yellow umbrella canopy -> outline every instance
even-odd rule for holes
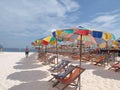
[[[42,44],[46,45],[51,44],[55,44],[56,42],[55,36],[54,38],[51,34],[50,36],[45,37],[42,41]]]
[[[119,42],[115,41],[112,41],[112,46],[114,49],[118,49]]]
[[[108,45],[104,42],[100,44],[99,47],[102,48],[106,48],[107,46]]]
[[[64,29],[60,30],[55,30],[57,31],[53,32],[53,35],[54,37],[59,36],[57,37],[61,36],[64,36],[70,34],[72,34],[74,31],[74,29]]]
[[[105,32],[104,34],[103,32],[102,38],[106,41],[110,40],[111,38],[112,40],[112,34],[107,32]]]
[[[38,38],[35,42],[38,44],[42,43],[41,42],[40,38],[39,40]]]

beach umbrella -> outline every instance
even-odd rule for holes
[[[77,28],[73,29],[73,32],[69,34],[68,38],[71,38],[67,40],[73,39],[76,40],[79,36],[79,52],[80,58],[79,63],[79,67],[81,67],[81,62],[82,50],[82,46],[83,36],[87,36],[89,34],[89,30],[85,28]],[[79,90],[80,90],[81,78],[81,74],[79,77]]]
[[[69,34],[73,33],[73,29],[63,29],[61,30],[57,30],[53,32],[52,33],[53,37],[55,37],[56,41],[56,49],[57,59],[57,63],[58,61],[58,40],[59,42],[64,41],[64,35],[65,37],[68,33]]]
[[[112,42],[115,38],[113,34],[107,32],[93,31],[92,30],[92,35],[96,38],[97,38],[101,39],[102,42],[103,40],[103,43],[99,44],[99,47],[102,48],[106,48],[107,54],[105,54],[106,56],[107,57],[107,56],[109,52],[109,48],[112,44]],[[108,64],[108,58],[105,59],[107,60],[107,66]],[[98,39],[96,39],[96,40],[97,40]],[[101,40],[99,40],[99,41],[100,41]]]
[[[107,42],[103,39],[105,38],[101,38],[103,37],[103,32],[99,31],[91,31],[91,34],[95,39],[97,43],[97,46],[100,48],[105,46],[106,48],[107,46]],[[107,41],[107,38],[106,39]]]
[[[38,59],[40,56],[39,57],[40,53],[40,48],[41,40],[36,40],[35,42],[31,42],[32,46],[36,49],[38,50]]]
[[[53,44],[57,43],[56,42],[55,36],[54,38],[51,34],[50,36],[48,36],[44,38],[43,37],[42,44],[44,45]]]
[[[37,43],[36,50],[37,48],[38,54],[38,58],[40,58],[43,52],[42,51],[42,47],[41,49],[42,45],[42,39],[44,38],[39,38],[41,39],[38,39],[34,42]]]
[[[79,50],[80,54],[79,52],[80,58],[79,66],[81,67],[81,62],[82,50],[82,38],[83,36],[87,36],[89,34],[89,30],[83,30],[79,29],[75,32],[80,36],[80,41],[79,39],[80,43]],[[80,90],[81,82],[81,74],[79,77],[79,90]]]
[[[54,37],[51,35],[47,36],[46,37],[42,39],[42,43],[45,47],[45,54],[49,45],[53,45],[56,44],[56,40],[55,37]]]
[[[95,39],[91,36],[93,35],[89,35],[89,37],[87,37],[89,33],[89,30],[85,28],[81,27],[82,28],[74,28],[66,29],[62,29],[60,34],[56,36],[58,37],[56,38],[58,38],[62,37],[64,41],[72,41],[70,42],[77,40],[78,39],[80,41],[85,40],[86,42],[84,43],[87,43],[87,41],[91,42],[89,41],[93,40],[93,43],[96,43]],[[80,46],[82,46],[82,45],[81,41],[80,44],[79,42]],[[79,64],[80,66],[81,68],[81,64]],[[83,47],[79,47],[81,48]],[[81,50],[79,51],[81,52]],[[80,53],[80,54],[81,54],[82,53]],[[81,61],[81,60],[80,59],[80,61]]]
[[[57,30],[53,32],[52,31],[52,36],[55,38],[56,42],[56,49],[57,61],[57,65],[58,63],[58,41],[60,41],[61,43],[62,39],[58,39],[58,37],[62,32],[62,30]]]
[[[79,46],[80,55],[80,61],[79,65],[81,68],[81,60],[82,50],[82,46],[83,36],[87,36],[89,34],[89,30],[85,29],[87,30],[78,29],[76,32],[77,36],[78,34],[79,36],[80,41],[79,39],[80,43],[79,41],[80,47]]]
[[[65,41],[69,41],[69,38],[65,38],[67,37],[73,33],[74,31],[74,29],[70,29],[72,28],[68,29],[62,29],[60,34],[58,36],[57,34],[57,39],[60,40]]]
[[[112,38],[112,34],[107,32],[104,32],[102,37],[103,39],[104,41],[105,39],[106,44],[106,48],[109,48],[107,47],[111,44],[108,44],[112,41],[110,41]]]
[[[110,46],[113,40],[114,41],[116,39],[114,35],[108,32],[96,31],[92,31],[91,33],[92,35],[96,40],[99,46],[101,44],[102,47],[108,48],[108,46]],[[106,44],[105,45],[105,43],[106,43]]]
[[[107,32],[104,32],[102,36],[102,37],[105,41],[109,41],[108,40],[112,39],[112,34]]]
[[[114,34],[112,34],[112,40],[116,40],[116,38]]]
[[[119,37],[116,41],[116,37],[112,34],[112,44],[111,42],[112,48],[118,49],[119,47],[120,41]]]
[[[41,40],[39,39],[38,38],[35,42],[31,42],[31,44],[35,47],[40,45],[41,44]]]
[[[103,32],[99,31],[93,31],[90,33],[94,36],[92,37],[98,38],[102,38]]]
[[[103,41],[102,37],[103,33],[104,32],[98,31],[91,31],[91,35],[94,37],[98,44],[102,43]]]
[[[77,38],[79,36],[80,37],[79,44],[80,44],[79,49],[80,60],[79,63],[79,67],[81,67],[81,61],[82,47],[82,40],[83,36],[87,36],[89,34],[89,30],[84,28],[85,29],[80,28],[82,29],[76,28],[72,28],[74,29],[65,29],[61,30],[59,35],[55,34],[57,33],[55,31],[54,33],[53,37],[54,36],[58,39],[59,38],[63,38],[63,40],[68,41],[66,40],[71,41],[71,39],[75,39],[77,35]],[[80,75],[79,77],[79,90],[80,90],[80,82],[81,84]]]
[[[61,51],[64,51],[64,52],[71,52],[72,53],[71,49],[74,42],[71,42],[71,41],[63,41],[63,42],[59,42],[59,46],[61,46]],[[64,49],[63,48],[64,48]],[[63,50],[62,49],[63,49]]]
[[[84,35],[83,34],[82,40],[84,45],[88,47],[90,47],[92,45],[97,45],[97,43],[94,37],[90,34],[86,35],[88,36]],[[81,40],[80,36],[78,36],[77,40]]]
[[[35,42],[31,42],[31,43],[34,47],[39,45]]]

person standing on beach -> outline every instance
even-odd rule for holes
[[[26,58],[27,58],[29,54],[29,50],[30,51],[28,47],[25,48],[25,52]]]
[[[2,52],[2,48],[0,48],[0,52]]]

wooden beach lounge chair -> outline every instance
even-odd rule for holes
[[[54,77],[50,79],[49,82],[54,79],[64,78],[65,77],[69,74],[74,70],[75,66],[71,65],[69,65],[68,68],[61,72],[57,74],[50,74]]]
[[[73,54],[72,59],[76,60],[80,59],[80,55],[74,55]]]
[[[48,53],[46,54],[45,54],[38,60],[41,62],[47,59],[52,55]]]
[[[105,60],[105,55],[100,55],[102,56],[98,56],[95,60],[94,62],[96,63],[93,65],[96,65],[100,63],[104,60]]]
[[[110,71],[110,69],[114,69],[114,70],[116,73],[119,69],[120,71],[120,62],[117,63],[112,65],[109,69]]]
[[[76,66],[73,71],[69,74],[70,75],[63,78],[58,78],[56,83],[53,84],[53,87],[57,87],[59,90],[63,90],[69,85],[71,85],[75,87],[78,87],[78,81],[81,74],[85,69],[81,68],[77,66]],[[60,83],[61,83],[65,85],[63,88],[58,87],[56,86]],[[75,83],[76,78],[77,80]]]
[[[85,54],[82,58],[82,60],[86,62],[86,61],[90,61],[94,58],[95,58],[96,55],[92,55],[88,54],[86,56]]]
[[[62,69],[66,69],[65,68],[70,62],[71,61],[63,60],[62,59],[61,63],[60,63],[56,66],[50,69],[50,71],[55,72],[61,71]]]
[[[46,65],[51,63],[55,63],[55,58],[57,58],[57,56],[53,56],[51,57],[46,60],[44,60],[43,64]]]

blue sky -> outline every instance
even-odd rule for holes
[[[51,32],[57,29],[69,28],[81,26],[92,29],[113,33],[117,38],[119,37],[120,23],[120,0],[0,0],[0,44],[1,44],[5,47],[18,47],[23,48],[27,46],[31,47],[31,42],[36,40],[47,35],[51,34]]]

